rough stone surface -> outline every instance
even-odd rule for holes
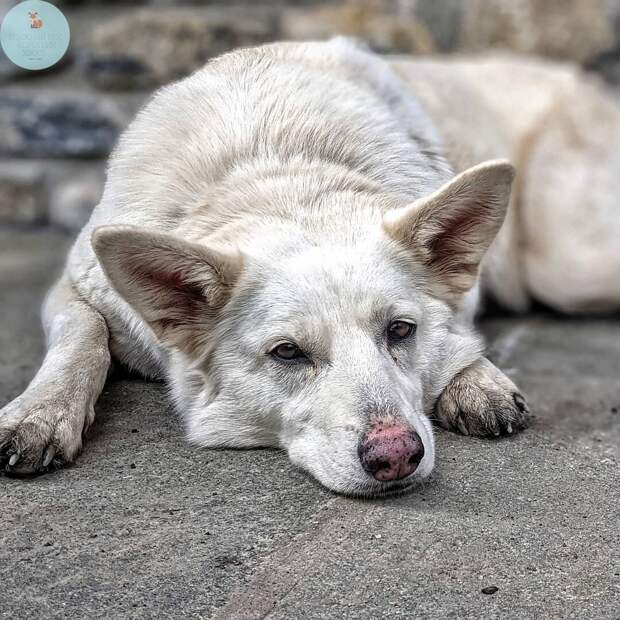
[[[572,320],[542,314],[520,318],[495,318],[484,321],[493,357],[528,394],[537,417],[531,429],[511,439],[489,442],[438,431],[438,465],[435,475],[418,491],[403,497],[371,501],[353,500],[332,495],[290,465],[284,455],[275,451],[205,451],[189,446],[183,441],[181,425],[166,402],[164,386],[117,376],[106,387],[86,449],[74,467],[28,481],[0,477],[0,582],[2,586],[1,617],[130,617],[305,618],[618,618],[620,590],[619,506],[620,470],[620,323],[617,318]],[[68,240],[58,235],[0,231],[0,287],[3,292],[0,331],[0,402],[17,396],[34,373],[43,353],[37,308],[51,277],[58,272]],[[496,587],[491,596],[481,590]]]
[[[112,19],[100,21],[93,29],[91,43],[86,52],[84,67],[86,77],[99,87],[129,89],[150,87],[168,82],[187,75],[204,64],[208,59],[234,47],[258,44],[275,38],[274,19],[267,14],[253,12],[212,10],[205,12],[189,8],[171,10],[140,9],[135,11],[125,11]]]
[[[0,97],[0,155],[9,156],[38,157],[99,157],[108,155],[128,120],[119,106],[109,99],[98,99],[88,96],[46,92],[41,92],[33,99],[29,93],[11,92],[5,91]]]
[[[613,46],[614,34],[606,0],[502,0],[471,0],[464,11],[459,48],[464,51],[478,51],[493,48],[508,49],[515,52],[530,53],[583,63],[589,60]]]
[[[36,165],[24,164],[24,171],[1,178],[0,221],[36,225],[47,223],[73,230],[81,225],[98,192],[96,180],[67,179],[79,158],[89,158],[89,164],[101,166],[119,134],[157,85],[182,77],[199,67],[209,58],[234,47],[281,39],[325,38],[338,34],[357,36],[376,50],[402,53],[465,52],[502,48],[576,60],[604,76],[609,82],[620,84],[620,0],[425,0],[361,0],[353,2],[314,2],[310,0],[245,0],[204,2],[200,0],[143,0],[129,4],[118,0],[61,0],[61,5],[72,28],[71,47],[62,62],[46,71],[21,71],[0,52],[0,158],[36,159]],[[16,1],[0,0],[0,19]],[[65,172],[58,173],[58,165],[65,166]]]
[[[281,38],[288,40],[308,40],[325,39],[338,35],[355,37],[367,43],[370,48],[378,52],[389,52],[423,54],[434,52],[435,46],[432,37],[427,27],[412,15],[399,15],[381,10],[368,3],[352,3],[339,6],[321,6],[317,8],[290,10],[284,13],[281,18]]]
[[[41,167],[29,162],[0,162],[0,224],[41,224],[47,220],[47,194],[44,174]]]
[[[437,49],[443,52],[452,52],[457,50],[459,45],[460,32],[463,16],[466,6],[461,0],[443,0],[439,3],[435,0],[416,0],[412,2],[403,2],[404,6],[409,8],[416,18],[427,27],[433,38]]]

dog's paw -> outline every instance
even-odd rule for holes
[[[82,433],[86,423],[90,422],[94,416],[94,412],[84,412],[71,398],[33,399],[23,395],[0,410],[0,471],[14,475],[28,475],[41,473],[74,461],[81,448],[82,442]]]
[[[455,376],[441,394],[436,405],[434,419],[443,427],[466,435],[483,436],[499,436],[503,434],[511,434],[525,427],[528,421],[529,409],[526,400],[512,381],[485,358],[482,358]]]

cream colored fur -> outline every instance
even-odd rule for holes
[[[484,288],[505,306],[517,311],[525,311],[534,298],[562,312],[579,313],[616,311],[620,306],[620,254],[620,206],[617,198],[620,193],[620,153],[616,147],[620,139],[620,108],[596,77],[586,76],[575,65],[507,56],[490,56],[476,59],[434,60],[397,59],[391,65],[423,106],[442,138],[446,156],[457,172],[488,158],[507,158],[516,165],[517,177],[506,222],[486,258],[482,281]]]

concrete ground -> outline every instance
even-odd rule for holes
[[[524,389],[537,416],[532,428],[514,438],[488,442],[439,431],[437,471],[422,489],[404,497],[372,501],[351,500],[331,494],[289,464],[284,454],[276,451],[202,451],[186,444],[162,386],[133,379],[114,380],[106,387],[84,452],[74,467],[25,481],[0,476],[0,618],[122,617],[309,618],[620,618],[620,319],[563,319],[540,314],[523,318],[495,318],[483,323],[495,359]],[[18,396],[36,370],[43,351],[37,314],[42,295],[60,264],[68,241],[51,233],[0,232],[0,404]],[[497,587],[495,594],[483,594],[483,588]]]

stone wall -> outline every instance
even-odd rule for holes
[[[610,80],[620,80],[620,0],[376,0],[326,3],[270,1],[244,2],[175,2],[168,0],[129,2],[65,0],[57,3],[67,15],[73,34],[69,53],[59,65],[45,72],[22,71],[0,54],[0,225],[52,225],[72,231],[79,229],[100,197],[105,177],[105,161],[120,132],[157,86],[187,75],[210,58],[232,48],[281,39],[326,38],[338,33],[359,37],[377,51],[418,54],[484,51],[495,47],[574,61],[599,71]],[[0,18],[16,2],[0,0]]]

